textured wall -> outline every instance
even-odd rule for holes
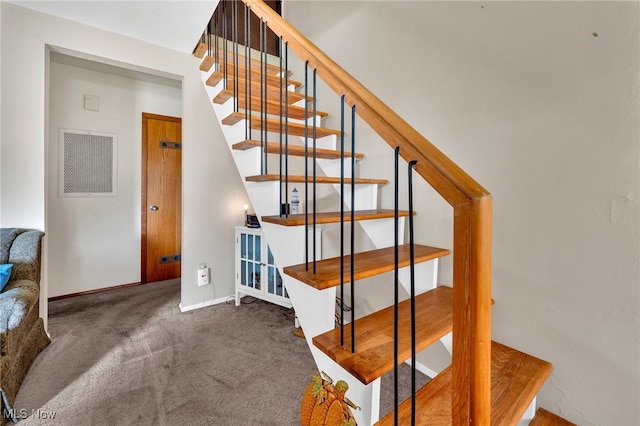
[[[286,18],[488,189],[494,195],[493,306],[493,337],[497,340],[552,362],[556,367],[540,396],[539,403],[579,424],[640,425],[639,318],[639,138],[638,117],[639,27],[638,2],[346,2],[302,1],[284,3]],[[451,247],[451,211],[425,185],[417,184],[417,242]],[[368,154],[361,166],[362,176],[392,178],[391,149],[361,128],[358,148]],[[339,117],[338,97],[321,92],[320,107]],[[383,208],[392,206],[392,188],[382,190]],[[450,263],[444,262],[440,281],[451,283]]]

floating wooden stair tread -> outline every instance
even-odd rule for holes
[[[201,58],[204,57],[208,50],[207,44],[200,42],[194,51],[194,56]],[[201,71],[209,71],[211,67],[215,62],[215,57],[214,52],[209,52],[209,53],[202,62],[207,61],[208,68],[201,66]],[[266,65],[267,74],[280,74],[280,66],[272,64],[267,62]],[[238,62],[241,67],[246,63],[246,57],[242,54],[244,51],[244,45],[239,47]],[[224,48],[218,48],[218,60],[221,65],[225,63],[224,58]],[[233,50],[227,50],[227,59],[231,59],[226,61],[229,65],[233,64]],[[251,58],[251,67],[258,69],[260,68],[260,60]],[[211,47],[214,48],[214,43],[212,42]]]
[[[287,126],[278,119],[276,118],[267,118],[265,121],[268,132],[275,133],[280,133],[281,127],[283,132],[286,130],[289,135],[298,136],[305,136],[305,126],[303,123],[289,122]],[[222,120],[222,125],[233,125],[241,121],[246,119],[246,114],[242,112],[234,112]],[[339,135],[341,131],[319,127],[315,127],[316,136],[319,138],[332,135]],[[259,116],[251,116],[251,128],[255,130],[261,130],[262,121]],[[311,138],[313,134],[313,128],[308,125],[307,130],[308,136]]]
[[[345,326],[345,347],[340,346],[340,329],[336,328],[313,338],[313,344],[362,382],[367,384],[393,370],[394,366],[394,307],[391,306],[355,321],[356,340],[356,353],[351,353],[351,333],[349,324]],[[442,286],[416,296],[416,321],[418,325],[416,335],[416,351],[422,350],[452,330],[453,288]],[[399,303],[399,330],[398,355],[401,363],[410,358],[411,352],[410,299]]]
[[[232,59],[225,62],[221,55],[218,59],[219,65],[218,70],[213,72],[224,72],[226,64],[226,72],[231,73],[235,72],[235,66]],[[215,63],[215,58],[211,56],[206,56],[200,66],[200,70],[204,72],[209,72]],[[268,68],[266,74],[271,77],[279,79],[280,71],[279,65],[267,64]],[[260,60],[254,59],[251,64],[251,75],[259,75],[263,74],[260,68]],[[246,75],[247,69],[244,56],[239,56],[238,71],[241,75]],[[293,74],[291,70],[283,70],[282,74],[292,75]]]
[[[577,425],[555,414],[548,411],[543,408],[539,408],[531,422],[530,421],[529,426],[575,426]]]
[[[262,216],[261,221],[286,226],[296,226],[305,225],[305,214],[291,214],[288,216]],[[379,209],[377,210],[369,210],[355,211],[354,218],[357,221],[391,218],[394,218],[394,210],[389,210]],[[341,219],[340,212],[316,212],[316,224],[340,223]],[[398,216],[405,217],[409,215],[409,211],[400,211]],[[350,212],[345,212],[345,221],[351,221],[351,216]],[[311,213],[308,221],[312,220]]]
[[[213,98],[213,102],[219,104],[224,104],[228,100],[234,97],[234,93],[233,88],[229,86],[230,88],[221,90],[220,93]],[[288,91],[289,95],[288,100],[289,104],[292,104],[304,99],[304,95],[296,92]],[[273,90],[269,90],[267,94],[267,101],[272,100],[279,103],[280,99],[279,93]],[[244,91],[240,90],[238,94],[238,99],[242,99],[246,98]],[[258,91],[252,91],[252,98],[259,98],[260,93],[258,89]],[[313,98],[309,96],[306,101],[311,101]],[[283,103],[285,99],[283,96]]]
[[[294,86],[296,89],[302,86],[302,83],[298,81],[290,79],[286,81],[278,76],[270,75],[266,75],[266,82],[267,86],[275,88],[279,90],[282,83],[283,90],[289,86]],[[260,83],[260,74],[256,74],[254,75],[252,70],[252,77],[250,80],[253,86],[259,89]],[[238,77],[238,83],[240,87],[244,87],[246,80],[246,75],[239,69],[240,73]],[[232,72],[229,76],[229,85],[232,86],[235,80],[235,76]],[[264,78],[263,83],[264,85]]]
[[[313,274],[312,268],[306,269],[305,264],[284,267],[283,272],[315,288],[320,290],[340,285],[340,279],[341,257],[325,259],[316,262],[316,274]],[[370,251],[355,253],[354,263],[355,267],[354,274],[354,279],[359,280],[394,270],[394,246]],[[415,245],[415,262],[419,263],[449,255],[450,250],[420,245]],[[404,267],[410,265],[410,249],[409,244],[399,246],[399,267]],[[344,256],[344,276],[345,282],[350,282],[350,265],[351,255]]]
[[[246,150],[254,148],[260,148],[262,145],[261,141],[257,140],[247,140],[237,143],[231,147],[235,150]],[[316,148],[316,157],[324,159],[340,159],[341,156],[339,151]],[[300,145],[295,145],[289,144],[288,149],[288,154],[291,156],[296,156],[305,157],[305,147]],[[280,144],[273,142],[267,142],[265,151],[272,154],[280,154]],[[360,159],[364,157],[364,155],[360,153],[355,153],[356,158]],[[308,153],[310,159],[312,156],[312,150],[310,147]],[[351,157],[351,153],[345,152],[345,158]]]
[[[266,80],[267,86],[272,92],[279,93],[281,85],[280,77],[271,75],[268,75]],[[207,85],[214,87],[224,78],[224,73],[221,71],[214,71],[209,77],[206,82]],[[261,87],[260,75],[255,75],[251,80],[251,91],[259,94]],[[282,79],[282,92],[289,86],[294,86],[294,88],[301,87],[302,83],[292,80],[286,82]],[[246,79],[244,75],[240,75],[238,79],[238,85],[241,91],[245,91]],[[233,87],[235,79],[233,74],[228,74],[228,87]]]
[[[496,342],[492,342],[491,379],[491,425],[500,426],[517,424],[551,372],[552,368],[550,363],[511,348]],[[423,425],[451,425],[452,369],[450,365],[416,393],[416,424]],[[411,400],[407,399],[398,408],[399,424],[410,424],[411,418]],[[385,426],[394,424],[394,415],[392,411],[375,425]]]
[[[282,115],[293,119],[304,120],[305,116],[305,109],[304,107],[288,104],[288,108],[284,102],[282,104],[277,100],[267,99],[266,106],[267,114],[280,116],[282,110]],[[252,94],[249,110],[259,114],[264,108],[264,106],[259,96],[253,96]],[[238,107],[240,111],[244,111],[247,106],[246,97],[243,95],[238,97]],[[321,117],[321,119],[328,116],[328,112],[316,111],[316,115]],[[310,124],[313,117],[313,112],[310,108],[306,111]]]
[[[204,56],[208,49],[207,46],[207,44],[200,42],[196,47],[194,50],[193,55],[199,58],[201,58]]]
[[[209,55],[205,56],[199,67],[200,70],[204,72],[208,72],[214,64],[215,62],[215,58]],[[206,48],[207,50],[206,44],[204,48],[206,52]]]
[[[246,181],[258,182],[275,181],[279,181],[281,177],[277,174],[261,174],[263,175],[246,176]],[[381,184],[383,185],[388,184],[388,180],[382,179],[356,178],[355,184]],[[318,176],[316,179],[316,183],[325,184],[340,184],[340,177],[332,177]],[[307,181],[304,175],[288,175],[288,183],[303,183]],[[351,179],[345,179],[345,183],[351,183]],[[309,183],[310,181],[311,177],[309,177]]]

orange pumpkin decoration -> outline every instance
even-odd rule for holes
[[[355,420],[349,407],[360,409],[344,396],[348,388],[348,384],[341,379],[334,385],[332,380],[324,373],[321,373],[323,377],[319,375],[314,375],[303,396],[301,408],[301,426],[356,426]]]

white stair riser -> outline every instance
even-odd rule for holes
[[[395,238],[394,234],[395,222],[394,218],[387,218],[383,219],[364,221],[359,222],[359,224],[376,247],[380,248],[393,246],[395,243]],[[405,217],[399,217],[399,244],[404,244],[405,236]]]

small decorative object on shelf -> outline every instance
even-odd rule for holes
[[[294,188],[292,192],[291,210],[291,214],[298,214],[299,212],[299,194],[297,188]]]
[[[261,227],[256,215],[247,215],[247,217],[246,226],[250,228],[259,228]]]

